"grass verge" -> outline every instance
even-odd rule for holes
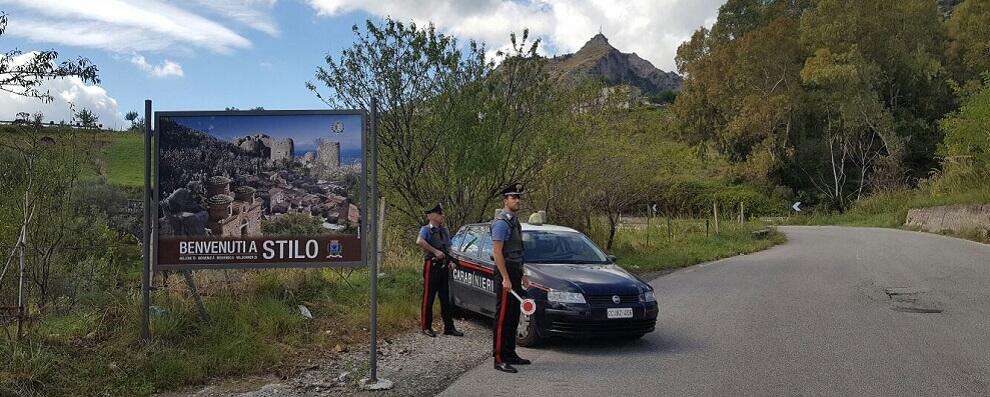
[[[759,222],[749,222],[742,224],[726,220],[721,222],[719,233],[714,234],[714,225],[710,223],[707,234],[705,220],[689,219],[672,220],[669,236],[666,223],[662,221],[651,225],[649,229],[649,245],[647,241],[647,229],[644,224],[634,228],[624,229],[617,233],[613,253],[619,258],[618,262],[628,270],[638,273],[648,273],[679,268],[741,254],[764,250],[787,240],[784,234]],[[754,231],[768,227],[770,233],[761,237],[754,235]]]

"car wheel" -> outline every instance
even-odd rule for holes
[[[523,314],[520,314],[520,318],[517,333],[516,342],[518,346],[531,347],[538,345],[541,340],[537,329],[535,317]]]

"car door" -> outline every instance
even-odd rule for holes
[[[497,297],[496,296],[495,270],[496,268],[492,254],[493,245],[490,230],[486,229],[478,232],[481,236],[479,263],[484,269],[483,274],[488,280],[484,292],[480,298],[479,305],[483,311],[494,315]]]
[[[490,237],[487,228],[482,226],[471,226],[466,230],[457,253],[458,264],[457,268],[451,271],[451,289],[456,291],[453,296],[454,303],[461,307],[467,308],[483,314],[490,315],[494,314],[494,272],[490,260],[486,260],[490,255]]]
[[[463,282],[463,275],[459,273],[457,267],[449,267],[448,282],[450,294],[450,299],[458,306],[474,310],[476,309],[467,306],[465,299],[470,292],[467,287]],[[462,250],[465,243],[474,237],[469,227],[463,227],[451,238],[451,252],[454,259],[459,262],[464,260],[468,257]]]

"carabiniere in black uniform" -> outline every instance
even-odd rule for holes
[[[506,289],[501,288],[502,276],[500,271],[496,265],[495,279],[499,286],[495,313],[494,324],[493,353],[495,368],[501,371],[513,373],[518,372],[512,365],[521,365],[530,364],[530,361],[519,357],[516,352],[516,336],[520,315],[520,301]],[[526,292],[522,286],[524,255],[524,249],[521,226],[518,216],[509,210],[509,199],[518,201],[523,189],[521,185],[512,183],[502,191],[505,206],[492,221],[492,235],[495,240],[501,238],[495,234],[507,225],[509,232],[508,238],[502,242],[502,255],[504,259],[507,276],[511,283],[511,289],[521,297],[526,297]]]
[[[431,326],[433,318],[433,309],[434,299],[439,295],[440,303],[445,335],[464,336],[461,332],[456,329],[453,322],[452,309],[449,294],[447,265],[454,259],[450,256],[449,248],[450,244],[450,235],[447,229],[441,224],[435,224],[431,222],[424,226],[421,230],[420,236],[430,247],[443,253],[443,258],[436,257],[433,252],[424,249],[424,289],[422,305],[422,332],[429,336],[436,336]],[[434,207],[425,211],[427,215],[434,214],[443,215],[442,205],[438,204]]]

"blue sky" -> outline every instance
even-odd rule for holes
[[[341,164],[348,164],[360,159],[361,150],[361,117],[354,115],[285,115],[271,116],[225,115],[223,116],[198,116],[172,117],[173,121],[228,141],[241,137],[261,133],[277,139],[292,138],[297,156],[309,151],[316,151],[317,139],[325,139],[341,142]],[[343,124],[343,133],[332,133],[331,128],[338,120]]]
[[[0,119],[10,119],[17,111],[42,112],[51,120],[68,119],[68,102],[93,110],[107,127],[124,126],[123,114],[130,110],[143,111],[143,99],[153,99],[155,110],[220,110],[230,106],[244,109],[261,106],[267,109],[323,109],[327,107],[304,86],[328,53],[334,56],[353,43],[352,24],[363,25],[366,19],[379,21],[386,16],[422,24],[433,22],[439,30],[455,36],[462,44],[472,39],[485,42],[491,51],[507,46],[509,34],[529,27],[533,35],[542,39],[545,55],[571,53],[601,30],[620,51],[635,52],[664,70],[672,70],[676,47],[698,27],[711,25],[722,0],[635,0],[612,2],[589,0],[401,0],[372,2],[361,0],[0,0],[0,8],[11,20],[0,40],[3,50],[56,49],[64,58],[87,57],[100,68],[101,83],[95,86],[70,79],[45,83],[57,100],[49,105],[0,94]]]

